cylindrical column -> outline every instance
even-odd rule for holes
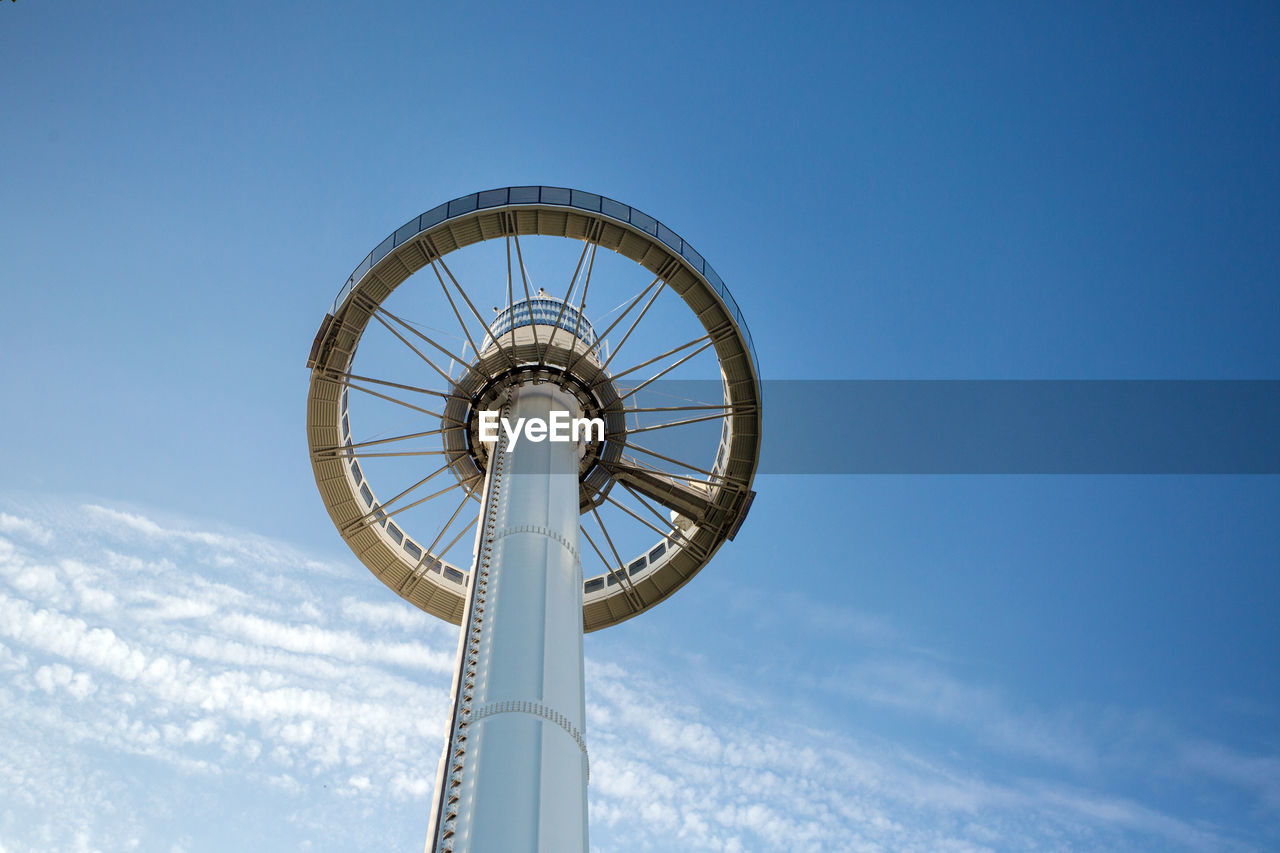
[[[504,431],[491,457],[468,614],[464,622],[454,700],[455,711],[433,818],[435,850],[475,853],[535,853],[539,851],[587,851],[587,759],[583,735],[585,720],[581,605],[582,579],[579,546],[579,445],[569,441],[535,440],[522,432],[513,444]],[[512,426],[521,418],[550,423],[553,411],[568,412],[570,419],[583,415],[575,399],[552,384],[525,384],[515,388],[503,414]]]

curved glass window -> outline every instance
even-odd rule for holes
[[[571,189],[545,186],[541,188],[541,201],[548,204],[569,205],[571,202]]]
[[[508,195],[508,189],[502,189],[486,191],[479,193],[478,208],[486,208],[503,205],[507,203]]]
[[[583,317],[574,306],[551,297],[540,296],[531,300],[521,301],[500,312],[492,325],[493,333],[499,338],[515,329],[536,324],[549,326],[553,325],[570,332],[589,345],[594,345],[596,338],[590,322]],[[486,349],[493,339],[486,334],[482,349]]]

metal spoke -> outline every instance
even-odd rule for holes
[[[361,391],[372,396],[397,404],[410,409],[430,416],[452,421],[453,423],[462,424],[462,422],[446,417],[441,414],[430,411],[390,396],[372,390],[350,382],[344,382],[340,379],[334,379],[352,389]]]
[[[627,575],[624,567],[620,564],[617,572],[610,568],[610,564],[590,536],[584,525],[579,525],[581,532],[593,548],[608,572],[618,578],[624,592],[637,611],[643,609],[643,602]]]
[[[385,513],[386,508],[405,497],[411,492],[424,485],[439,474],[449,469],[450,465],[446,464],[401,492],[389,500],[382,503],[360,517],[346,525],[346,529],[351,529],[375,515],[379,510],[383,510],[386,518],[400,511],[399,509],[392,513]],[[406,506],[402,509],[410,508]]]
[[[407,321],[379,305],[371,303],[362,306],[368,310],[385,315],[435,348],[452,360],[457,362],[465,368],[475,373],[487,382],[491,377],[457,356],[453,352],[441,345],[418,329]],[[450,377],[449,382],[454,381]]]
[[[580,331],[582,318],[594,264],[598,243],[592,243],[592,254],[588,266],[586,277],[581,292],[580,303],[578,307],[578,316],[575,322],[575,329],[574,334],[576,338]],[[597,232],[597,238],[600,234]]]
[[[405,440],[424,437],[444,433],[444,428],[386,438],[370,440],[348,445],[340,445],[324,448],[316,451],[316,455],[337,455],[337,451],[351,450]]]
[[[717,505],[712,501],[709,484],[705,483],[694,486],[667,476],[660,472],[650,472],[630,466],[610,466],[609,470],[616,474],[615,483],[626,485],[669,510],[673,511],[697,524],[702,524],[716,514]]]
[[[601,384],[605,381],[616,380],[631,373],[671,356],[681,351],[704,341],[711,343],[710,334],[705,334],[697,338],[684,343],[661,354],[624,370],[596,383]],[[707,347],[703,346],[692,354],[696,355]]]
[[[626,574],[625,565],[621,558],[605,525],[594,505],[591,509],[592,514],[600,528],[611,551],[617,561],[618,568],[616,572],[610,567],[609,573],[614,574],[620,584],[633,600],[633,604],[639,609],[640,605],[639,597]]]
[[[407,488],[389,500],[385,501],[381,505],[384,509],[400,500],[411,492],[425,484],[441,473],[449,469],[451,465],[447,464],[437,469],[416,483]]]
[[[439,263],[454,285],[479,323],[485,328],[488,335],[513,368],[516,366],[514,359],[501,345],[494,334],[492,326],[485,321],[476,308],[465,291],[454,276],[444,260],[443,256],[439,256]],[[479,349],[476,357],[480,355]]]
[[[730,404],[722,405],[705,404],[703,405],[663,407],[623,407],[621,411],[627,413],[669,412],[720,409],[731,409],[725,414],[741,414],[750,411],[750,408],[745,408],[740,411]]]
[[[658,528],[646,519],[641,517],[628,507],[609,495],[605,495],[605,500],[617,507],[632,518],[656,533],[665,540],[672,539],[671,534]]]
[[[540,355],[538,363],[539,368],[545,364],[545,360],[548,354],[560,328],[559,324],[567,307],[588,249],[592,249],[591,265],[589,265],[586,284],[589,285],[590,267],[594,262],[594,243],[585,242],[583,249],[570,282],[569,288],[563,300],[556,318],[547,344]],[[572,351],[573,344],[571,340],[570,345],[570,351]],[[585,295],[585,284],[584,286],[584,299]]]
[[[357,459],[391,457],[441,456],[447,455],[448,451],[440,450],[433,450],[427,451],[418,451],[382,452],[360,453],[356,452],[350,453],[345,452],[337,454],[339,458],[353,458]]]
[[[715,478],[724,482],[730,482],[727,478],[670,457],[655,452],[630,442],[623,441],[622,445],[624,449],[628,449],[635,450],[708,476]]]
[[[650,466],[633,457],[626,457],[628,464],[621,464],[617,462],[606,462],[602,460],[599,463],[611,472],[616,472],[620,470],[632,470],[636,472],[653,474],[703,486],[713,485],[704,478],[695,477],[668,472],[655,466]],[[737,487],[735,484],[726,480],[719,488]]]
[[[608,559],[604,555],[591,537],[585,526],[579,524],[580,530],[591,546],[599,558],[603,566],[605,566],[606,570],[611,571],[611,565]]]
[[[623,568],[623,562],[598,513],[597,509],[593,506],[591,510],[593,516],[597,522],[614,557],[619,568]]]
[[[650,284],[628,303],[623,311],[603,333],[596,335],[596,342],[573,359],[566,367],[566,373],[572,370],[579,360],[600,347],[614,327],[623,320],[633,307],[657,284],[662,281],[661,276],[657,276]]]
[[[565,299],[566,305],[572,294],[575,286],[584,260],[589,249],[595,245],[591,240],[590,234],[584,240],[584,246],[576,265],[575,270],[571,278],[570,287]]]
[[[390,513],[386,513],[386,517],[390,518],[399,513],[413,508],[438,497],[460,486],[460,483],[455,482],[450,485],[414,502],[398,508]]]
[[[635,497],[640,504],[673,532],[685,539],[683,532],[672,522],[670,518],[657,511],[642,495],[625,482],[618,483],[630,494]]]
[[[657,534],[665,540],[673,540],[673,536],[671,532],[661,530],[645,519],[641,517],[628,507],[610,496],[606,495],[605,500],[616,506],[629,516]],[[684,540],[690,546],[690,550],[701,556],[704,552],[681,534],[679,534],[680,538]]]
[[[657,373],[641,384],[633,388],[625,394],[620,396],[620,400],[635,396],[638,392],[660,378],[698,355],[709,347],[713,345],[714,341],[708,340],[705,344]]]
[[[393,327],[378,313],[371,315],[383,326],[403,343],[433,369],[447,382],[452,384],[453,380],[450,376],[438,367],[435,363],[419,350]]]
[[[507,278],[507,308],[506,313],[508,321],[510,324],[511,344],[514,351],[515,344],[515,327],[513,313],[513,284],[511,258],[511,238],[508,234],[505,238],[506,244]],[[511,222],[514,231],[514,217]]]
[[[658,512],[644,497],[629,486],[623,482],[623,488],[637,499],[643,507],[660,520],[670,530],[670,534],[665,534],[655,528],[651,528],[666,538],[673,534],[686,546],[692,551],[699,554],[705,554],[705,550],[693,542],[684,531],[680,529],[667,517]]]
[[[530,328],[533,336],[535,353],[539,350],[538,334],[537,336],[536,325],[533,321],[533,310],[534,308],[530,294],[527,273],[523,260],[522,253],[518,237],[518,231],[512,234],[516,248],[518,264],[519,264],[526,299],[526,303],[530,312]],[[513,336],[514,334],[514,315],[511,319],[513,324]]]
[[[650,298],[616,347],[612,351],[602,366],[602,370],[606,369],[643,318],[649,309],[665,287],[666,282],[664,279],[662,283]]]
[[[728,407],[723,403],[714,403],[705,399],[697,399],[684,396],[669,389],[665,391],[653,391],[655,395],[675,401],[667,405],[674,407]],[[723,400],[724,396],[719,393],[721,389],[718,384],[717,389],[716,400]],[[704,381],[700,384],[711,384],[711,381]]]
[[[456,304],[436,265],[436,259],[432,259],[430,263],[432,269],[435,274],[456,318],[462,329],[467,341],[470,344],[478,359],[480,353],[480,349],[476,345],[470,334],[469,330],[456,306]]]
[[[366,382],[388,387],[449,399],[454,399],[469,402],[469,398],[465,396],[418,387],[349,373],[340,373],[336,375],[348,384],[352,381]]]
[[[424,550],[423,556],[415,568],[415,571],[429,555],[436,559],[443,561],[443,551],[439,557],[434,556],[434,551],[435,547],[471,497],[480,481],[478,481],[471,488],[467,490],[458,506],[454,511],[444,526],[428,548]]]
[[[449,551],[462,537],[469,530],[478,522],[480,517],[478,513],[471,521],[466,524],[459,532],[441,551],[441,560]]]
[[[733,416],[733,412],[724,412],[715,414],[681,420],[631,429],[621,433],[606,434],[606,438],[624,438],[626,435],[690,424]]]

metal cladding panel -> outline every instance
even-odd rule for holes
[[[447,811],[438,792],[436,806],[444,814],[443,831],[453,833],[458,848],[478,853],[535,853],[546,850],[587,852],[586,809],[585,711],[581,608],[582,580],[579,553],[577,446],[561,442],[521,442],[510,452],[504,437],[487,489],[483,541],[491,556],[476,569],[471,615],[464,628],[467,644],[476,648],[460,661],[454,704],[466,721],[465,747],[460,739],[459,717],[451,726],[447,772],[459,781],[457,803]],[[548,419],[552,409],[581,414],[573,397],[550,384],[520,386],[515,393],[510,416]]]
[[[344,476],[338,476],[321,481],[319,485],[323,498],[329,503],[336,505],[348,500],[349,486]]]
[[[355,521],[364,514],[355,500],[348,498],[337,503],[332,507],[331,516],[338,523],[345,526]],[[350,539],[349,534],[344,538]]]
[[[650,246],[650,242],[631,232],[625,232],[616,250],[624,256],[634,261],[641,262]]]
[[[341,386],[336,382],[325,380],[321,380],[313,384],[312,391],[311,400],[317,402],[337,402],[340,396]],[[328,425],[335,426],[337,422],[335,417],[335,420],[328,422]]]
[[[458,840],[460,849],[477,853],[525,853],[536,850],[542,788],[537,768],[542,754],[542,720],[519,712],[486,718],[472,724],[468,740],[466,776],[460,791]],[[501,811],[491,815],[484,808],[478,813],[468,813],[468,808],[490,802],[501,802]]]
[[[695,286],[697,280],[693,274],[683,267],[678,267],[676,272],[672,273],[668,278],[668,286],[672,288],[675,292],[683,296]]]
[[[585,240],[594,227],[595,220],[581,215],[569,214],[566,219],[565,232],[563,236]]]
[[[537,234],[555,236],[566,236],[568,232],[569,214],[561,211],[539,210],[535,218]]]
[[[308,427],[320,427],[331,426],[337,422],[339,415],[336,397],[331,401],[315,400],[309,410]]]
[[[456,250],[461,246],[457,239],[456,232],[446,223],[435,228],[429,233],[422,236],[421,240],[427,248],[428,257],[432,259]]]
[[[412,273],[418,271],[428,263],[427,251],[420,241],[414,240],[398,250],[398,255]]]
[[[506,235],[508,231],[506,224],[504,213],[492,213],[478,217],[477,223],[484,239],[491,239]]]
[[[382,574],[382,578],[386,584],[394,589],[397,589],[409,580],[412,574],[403,564],[398,561],[387,560],[383,563]],[[429,586],[420,583],[419,586]]]
[[[454,242],[460,247],[473,244],[484,239],[484,234],[477,220],[469,219],[455,224],[451,222],[449,229],[454,238]]]
[[[646,246],[645,250],[637,260],[641,265],[657,275],[667,268],[672,256],[666,249],[651,243]]]
[[[610,624],[612,616],[606,598],[586,604],[584,608],[584,631],[592,631]]]
[[[636,609],[629,606],[625,598],[619,596],[615,596],[605,600],[609,610],[611,622],[617,621],[626,616],[630,615]]]
[[[359,531],[348,538],[348,542],[354,551],[361,556],[381,543],[371,527],[362,527]]]
[[[381,282],[388,293],[407,278],[413,271],[405,262],[401,260],[399,254],[390,254],[374,270],[374,276]]]
[[[699,317],[702,323],[705,328],[716,328],[724,325],[730,320],[728,316],[720,305],[712,301],[708,297],[708,301],[706,307],[699,311]]]
[[[526,209],[522,208],[516,210],[514,214],[515,218],[517,232],[521,234],[538,234],[538,217],[539,211],[536,209]]]
[[[330,458],[319,459],[314,462],[314,468],[316,475],[319,480],[326,481],[334,480],[342,476],[344,471],[344,463],[336,457],[328,457]]]
[[[623,228],[615,224],[606,221],[599,224],[597,231],[597,241],[604,247],[617,251],[628,232]]]

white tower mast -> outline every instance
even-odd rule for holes
[[[490,457],[467,614],[463,622],[448,733],[433,803],[427,851],[587,851],[587,756],[583,735],[585,720],[581,606],[582,572],[579,547],[578,463],[584,449],[582,443],[518,441],[513,449],[504,433]],[[511,423],[530,418],[549,422],[554,411],[566,412],[574,419],[583,415],[576,399],[553,384],[525,382],[513,388],[500,414]]]
[[[467,195],[426,212],[395,231],[356,268],[322,324],[309,355],[308,436],[317,485],[335,525],[362,562],[397,594],[426,611],[462,626],[445,747],[438,769],[426,848],[429,853],[556,853],[588,850],[583,635],[645,611],[687,582],[739,528],[750,507],[761,433],[758,367],[742,315],[716,272],[674,232],[639,211],[598,195],[551,187],[514,187]],[[464,358],[382,304],[412,272],[429,265],[475,357]],[[633,259],[655,276],[599,337],[582,310],[598,247]],[[445,263],[445,254],[499,236],[509,242],[506,308],[491,322],[481,318],[471,295]],[[702,335],[628,368],[613,364],[664,290],[677,295],[702,327]],[[564,299],[529,290],[519,238],[533,235],[583,240],[582,254]],[[641,407],[637,393],[704,351],[719,366],[718,401]],[[352,430],[351,391],[363,392],[437,419],[434,430],[355,441]],[[412,384],[352,371],[354,354],[367,328],[384,327],[427,365]],[[383,501],[367,479],[373,456],[443,455],[446,465]],[[721,438],[713,458],[688,461],[684,452],[660,453],[644,446],[640,432],[718,420]],[[594,418],[603,432],[564,442],[531,429],[486,443],[481,414],[495,411],[512,424]],[[457,488],[462,500],[429,545],[409,530],[404,512]],[[601,511],[610,510],[660,536],[657,542],[629,560],[621,556]],[[445,556],[474,523],[476,530],[470,571],[451,564]],[[387,452],[388,443],[439,434],[441,450]],[[471,500],[479,500],[479,513],[460,530],[450,530]],[[443,471],[455,483],[424,497],[416,497]],[[514,242],[524,299],[516,298],[510,262]],[[439,412],[401,398],[407,391],[439,401]],[[676,420],[638,428],[637,419],[655,412]],[[484,331],[478,346],[464,317],[468,310]],[[584,561],[604,572],[584,578]],[[603,339],[620,328],[612,351]],[[598,528],[597,538],[583,525],[589,517]]]

